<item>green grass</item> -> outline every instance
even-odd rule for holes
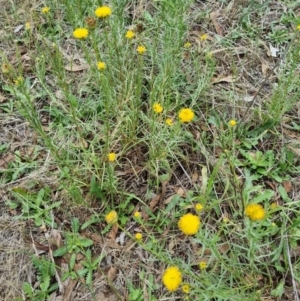
[[[27,300],[46,300],[58,288],[57,272],[63,281],[69,278],[81,284],[81,290],[88,290],[88,300],[96,300],[99,293],[97,281],[101,275],[119,301],[126,294],[130,301],[175,299],[216,301],[227,300],[299,300],[294,296],[300,276],[300,267],[297,252],[299,240],[299,209],[297,179],[299,173],[298,146],[294,141],[299,137],[299,123],[296,115],[299,96],[299,81],[298,71],[299,51],[297,26],[299,22],[289,1],[285,13],[271,1],[261,4],[251,1],[243,6],[237,5],[235,12],[228,6],[216,20],[223,29],[224,36],[218,35],[216,25],[208,16],[217,9],[212,5],[183,0],[134,2],[125,0],[108,2],[113,14],[104,19],[97,19],[93,13],[102,1],[50,0],[46,4],[36,0],[35,6],[25,3],[29,13],[18,15],[17,3],[11,2],[3,25],[7,35],[6,45],[1,50],[3,86],[1,92],[7,99],[0,104],[0,116],[21,116],[35,138],[16,150],[6,137],[0,149],[0,155],[14,154],[0,171],[0,184],[6,192],[6,209],[29,222],[32,236],[36,229],[60,230],[50,253],[32,257],[32,263],[36,270],[35,280],[24,281],[22,293],[16,294],[15,299],[22,296]],[[182,273],[183,283],[190,286],[190,294],[183,294],[180,285],[175,292],[169,292],[160,280],[167,266],[177,266]],[[178,220],[189,211],[201,218],[201,228],[195,235],[185,236],[178,228]],[[245,208],[252,203],[262,204],[266,214],[264,220],[252,221],[245,214]],[[88,27],[86,17],[94,17],[95,24],[85,39],[75,39],[72,34],[76,28]],[[189,122],[180,122],[179,113],[182,108],[190,108],[196,116]],[[118,213],[118,224],[110,225],[105,222],[106,215],[113,210]],[[278,57],[268,56],[268,42],[280,49]],[[116,275],[112,276],[106,268],[111,265],[118,268]],[[132,40],[124,36],[129,28],[136,33]],[[23,28],[14,33],[16,26],[30,22],[30,28]],[[158,102],[164,110],[158,114],[152,107]],[[96,68],[99,60],[107,65],[103,71]],[[138,54],[137,47],[143,45],[147,50],[144,54]],[[135,241],[135,233],[143,233],[142,242]],[[43,14],[41,10],[45,4],[50,7],[49,13]],[[116,153],[116,160],[109,162],[109,153]],[[201,213],[194,208],[199,203],[204,207]],[[136,211],[141,212],[140,220],[133,216]],[[256,94],[253,102],[243,100]],[[165,124],[168,117],[172,119],[173,125]],[[119,255],[108,255],[113,248]],[[236,120],[236,126],[230,126],[230,120]],[[60,258],[68,265],[62,268]],[[262,71],[262,62],[269,67]],[[205,261],[206,269],[198,267]],[[200,38],[206,32],[208,39]]]

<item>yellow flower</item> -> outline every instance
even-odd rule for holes
[[[246,216],[247,216],[253,221],[259,221],[264,219],[266,214],[266,213],[262,205],[258,204],[250,204],[246,206],[245,212]]]
[[[276,203],[272,203],[270,206],[271,209],[275,209],[277,206],[277,204]]]
[[[298,26],[297,24],[297,28],[296,26],[297,30],[300,30],[300,24]]]
[[[99,61],[97,64],[98,71],[99,70],[105,70],[106,68],[106,63]]]
[[[99,18],[105,18],[110,16],[111,14],[111,8],[107,6],[100,6],[102,7],[98,7],[95,11],[95,15]]]
[[[235,127],[237,123],[236,120],[232,119],[229,121],[229,126],[231,127]]]
[[[154,103],[153,108],[154,112],[159,114],[160,113],[163,111],[163,107],[158,103]]]
[[[197,203],[195,206],[195,208],[197,212],[201,212],[203,209],[203,205],[201,203]]]
[[[197,233],[200,227],[201,222],[199,217],[190,213],[184,215],[179,219],[178,226],[179,228],[184,234],[189,235],[193,235]]]
[[[223,218],[223,223],[226,223],[224,224],[229,223],[230,220],[226,217]]]
[[[110,153],[109,153],[107,157],[109,162],[114,162],[116,159],[116,154],[112,152]]]
[[[184,45],[184,49],[185,47],[187,49],[191,47],[191,43],[190,42],[186,42]]]
[[[134,213],[134,217],[138,219],[142,218],[141,217],[141,213],[137,211],[135,212]]]
[[[44,7],[43,7],[41,11],[43,14],[48,14],[50,10],[50,7],[46,7],[48,6]]]
[[[137,52],[142,55],[143,54],[146,52],[146,48],[145,47],[140,45],[140,46],[137,47]]]
[[[168,291],[172,292],[177,290],[180,285],[182,281],[182,274],[178,268],[179,267],[174,266],[170,266],[172,267],[167,268],[164,273],[162,279],[164,285],[167,289]]]
[[[21,76],[17,77],[14,81],[15,85],[19,86],[20,85],[24,82],[24,78]]]
[[[199,264],[200,269],[202,270],[206,269],[207,265],[208,264],[204,261],[201,261]]]
[[[131,30],[128,30],[126,33],[125,37],[128,39],[133,39],[135,37],[135,33]]]
[[[30,22],[26,22],[25,24],[25,28],[26,30],[30,30],[31,29],[31,25]]]
[[[74,38],[79,39],[83,39],[87,37],[89,33],[88,30],[89,29],[83,28],[78,28],[74,30],[73,33]]]
[[[118,218],[117,212],[114,210],[110,211],[105,217],[105,221],[109,224],[113,224],[117,222]]]
[[[135,238],[137,241],[141,241],[143,237],[142,233],[137,233],[135,234]]]
[[[188,284],[184,284],[182,287],[182,289],[183,293],[188,294],[190,293],[190,286]]]
[[[184,108],[179,111],[178,116],[181,122],[183,123],[187,123],[193,120],[195,115],[192,109],[188,108]]]
[[[173,124],[173,120],[171,118],[167,118],[165,121],[165,122],[168,126],[172,126]]]
[[[200,40],[203,41],[207,40],[208,36],[207,34],[204,34],[200,36]]]

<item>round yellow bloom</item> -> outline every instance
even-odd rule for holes
[[[128,39],[133,39],[135,37],[135,33],[131,30],[128,30],[126,33],[125,37]]]
[[[203,205],[201,203],[197,203],[195,206],[195,208],[197,212],[201,212],[203,209]]]
[[[298,24],[296,28],[299,30],[300,30],[300,23],[299,26]]]
[[[250,204],[246,206],[245,212],[246,216],[247,216],[253,221],[259,221],[264,219],[266,215],[266,213],[262,205],[258,204]]]
[[[164,285],[167,289],[168,291],[172,292],[177,290],[180,285],[182,281],[182,274],[178,268],[179,267],[174,266],[170,266],[172,267],[167,268],[164,273],[162,279]]]
[[[105,70],[106,68],[106,63],[99,61],[97,64],[98,71],[99,70]]]
[[[111,8],[107,6],[100,6],[102,7],[98,7],[95,11],[95,15],[99,18],[105,18],[110,16],[111,14]]]
[[[159,114],[160,113],[163,111],[163,107],[158,103],[154,103],[153,108],[154,112]]]
[[[181,122],[183,123],[187,123],[193,120],[195,115],[192,109],[188,108],[184,108],[179,111],[178,116]]]
[[[190,292],[190,286],[188,284],[184,284],[182,287],[182,292],[186,294],[189,294]]]
[[[134,213],[134,217],[138,219],[142,218],[141,217],[141,213],[137,211],[135,212]]]
[[[229,126],[231,127],[235,127],[237,123],[236,120],[232,119],[229,121]]]
[[[135,238],[137,241],[141,241],[143,237],[142,233],[137,233],[135,234]]]
[[[31,25],[30,22],[26,22],[25,24],[25,28],[26,30],[30,30],[31,29]]]
[[[183,215],[179,220],[178,225],[179,229],[185,234],[188,235],[192,235],[196,234],[199,230],[201,222],[199,217],[190,213]]]
[[[79,39],[83,39],[87,37],[89,33],[88,30],[89,29],[83,28],[78,28],[74,30],[73,33],[74,38]]]
[[[112,152],[110,153],[109,153],[107,157],[109,162],[114,162],[116,159],[116,154]]]
[[[168,126],[172,126],[173,124],[173,120],[171,118],[167,118],[165,121],[165,122]]]
[[[184,49],[185,47],[187,49],[191,47],[191,43],[190,42],[186,42],[184,45]]]
[[[143,54],[146,52],[146,48],[145,47],[140,45],[140,46],[137,47],[137,52],[142,55]]]
[[[208,36],[207,34],[204,34],[200,36],[200,40],[203,41],[207,40]]]
[[[43,7],[41,11],[44,15],[45,14],[49,13],[50,9],[50,7],[45,6],[47,7]]]
[[[110,211],[105,217],[105,221],[109,224],[113,224],[117,222],[118,218],[117,212],[114,210]]]
[[[202,270],[206,269],[207,265],[208,264],[204,261],[201,261],[199,264],[200,269]]]
[[[17,77],[14,81],[15,85],[19,86],[20,85],[24,82],[24,78],[21,76]]]

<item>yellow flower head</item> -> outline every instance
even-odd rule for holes
[[[100,6],[102,7],[98,7],[95,11],[95,15],[99,18],[106,18],[110,16],[111,14],[111,8],[107,6]]]
[[[258,204],[250,204],[246,206],[245,212],[246,216],[247,216],[253,221],[259,221],[264,219],[266,215],[266,213],[262,205]]]
[[[137,233],[135,234],[135,238],[137,241],[141,241],[143,237],[142,233]]]
[[[98,71],[99,70],[105,70],[106,68],[106,63],[99,61],[97,64]]]
[[[192,109],[188,108],[184,108],[179,111],[178,116],[181,122],[183,123],[187,123],[193,120],[195,115]]]
[[[178,268],[179,267],[174,266],[170,266],[172,267],[167,268],[164,273],[162,279],[164,285],[167,289],[168,291],[172,292],[177,290],[180,285],[182,281],[182,274]]]
[[[229,121],[229,126],[231,127],[235,127],[237,123],[236,120],[232,119]]]
[[[202,270],[206,269],[207,265],[208,264],[204,261],[201,261],[199,264],[200,269]]]
[[[26,22],[25,24],[25,28],[26,30],[30,30],[31,29],[31,25],[30,22]]]
[[[134,31],[130,30],[129,29],[126,33],[125,37],[128,39],[132,39],[136,36],[135,35]]]
[[[184,48],[189,49],[187,48],[191,48],[191,43],[190,42],[186,42],[184,45]]]
[[[300,24],[298,26],[297,24],[297,28],[296,26],[297,30],[300,30]]]
[[[79,39],[83,39],[87,37],[89,33],[88,30],[89,29],[83,28],[78,28],[74,30],[73,33],[74,38]]]
[[[134,217],[138,219],[142,218],[141,217],[141,213],[137,211],[135,212],[134,213]]]
[[[200,40],[203,41],[207,40],[208,36],[207,34],[204,34],[200,36]]]
[[[114,210],[110,211],[105,217],[105,221],[109,224],[113,224],[117,222],[118,218],[117,212]]]
[[[168,126],[172,126],[173,124],[173,120],[171,118],[167,118],[165,121],[165,122]]]
[[[160,113],[163,111],[163,107],[158,103],[154,103],[153,108],[154,112],[159,114]]]
[[[17,77],[14,81],[15,85],[17,86],[21,85],[24,81],[24,78],[21,76]]]
[[[189,294],[190,292],[190,286],[188,284],[184,284],[182,287],[182,292],[186,294]]]
[[[46,7],[48,6],[44,7],[43,7],[41,11],[43,14],[48,14],[50,10],[50,7]]]
[[[137,47],[137,52],[142,55],[143,54],[147,51],[146,50],[145,46],[140,45],[140,46]]]
[[[116,159],[116,154],[112,152],[110,153],[109,153],[107,157],[109,162],[114,162]]]
[[[197,212],[201,212],[203,209],[203,205],[201,203],[197,203],[195,206],[195,208]]]
[[[190,213],[183,215],[179,220],[178,225],[179,229],[186,235],[192,235],[196,234],[199,230],[201,222],[199,217]]]

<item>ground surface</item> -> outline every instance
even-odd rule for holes
[[[0,50],[2,64],[0,95],[0,300],[146,300],[299,300],[300,262],[299,257],[300,221],[298,217],[300,192],[299,165],[300,146],[299,137],[299,39],[296,28],[300,22],[300,7],[297,1],[192,1],[184,12],[176,11],[183,1],[171,1],[169,12],[159,1],[133,1],[109,2],[114,16],[121,15],[125,18],[96,28],[101,34],[113,23],[110,39],[97,41],[97,47],[103,50],[110,41],[115,42],[104,57],[113,68],[107,72],[107,82],[99,81],[87,56],[95,50],[94,44],[79,44],[72,35],[73,29],[86,23],[77,21],[92,15],[98,4],[90,0],[80,14],[71,10],[82,6],[74,0],[71,7],[64,1],[34,1],[0,0],[1,9]],[[185,281],[191,288],[189,295],[182,292],[170,293],[162,285],[162,274],[168,265],[178,265],[183,272]],[[196,238],[187,237],[178,230],[177,219],[186,212],[196,212],[196,203],[204,207],[200,214],[203,228]],[[117,31],[121,26],[139,33],[138,41],[147,45],[147,57],[142,61],[140,57],[130,59],[129,46],[121,41],[124,34]],[[175,120],[180,107],[192,107],[197,118],[190,123],[176,126],[174,131],[167,129],[162,118],[170,117]],[[267,217],[260,223],[253,223],[244,215],[245,207],[250,202],[263,204]],[[110,210],[118,211],[119,224],[111,227],[106,224],[105,217]],[[167,115],[160,119],[151,111],[154,100],[162,104]],[[54,252],[72,243],[77,247],[59,256]],[[101,100],[102,94],[119,101],[111,107]],[[93,260],[99,258],[99,262],[85,272],[90,251]],[[117,162],[106,162],[109,151],[119,154]],[[143,242],[135,241],[135,233],[143,233]],[[50,14],[40,12],[45,5],[50,7]],[[20,73],[25,85],[15,83]],[[29,87],[30,97],[26,100],[24,87]],[[142,223],[132,215],[140,211]],[[208,268],[199,271],[199,264],[204,262]],[[118,52],[129,56],[119,61]],[[235,120],[238,124],[230,128],[229,120]],[[27,283],[33,296],[23,287]],[[182,29],[178,24],[184,14]],[[31,29],[26,29],[25,22],[30,22]],[[74,106],[74,96],[81,103]],[[181,35],[178,48],[175,39]],[[138,93],[141,103],[134,100]]]

